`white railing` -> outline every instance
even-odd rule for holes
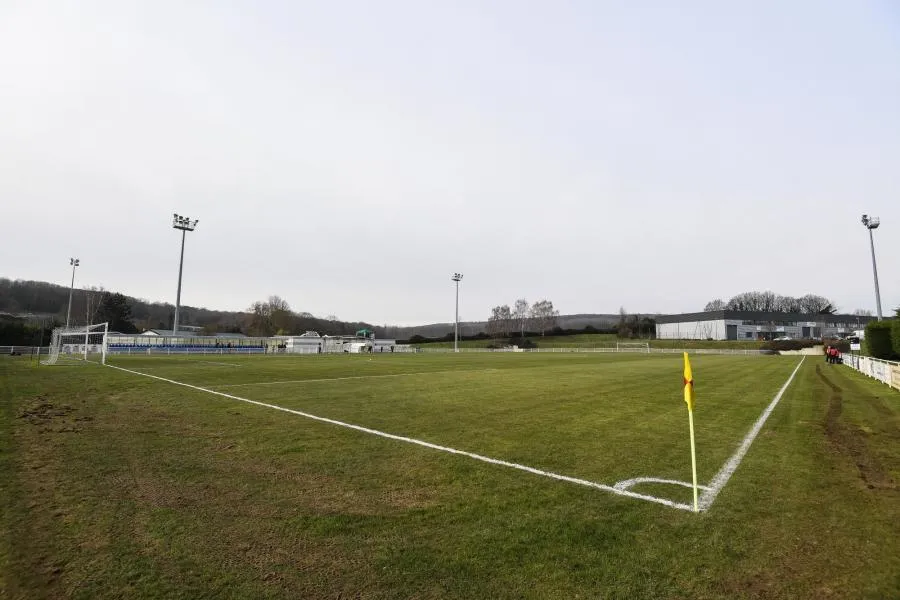
[[[165,347],[142,346],[138,347],[112,347],[108,348],[108,354],[121,355],[180,355],[191,354],[214,355],[246,355],[250,354],[259,355],[284,353],[284,349],[268,349],[255,347],[234,347],[230,348],[212,347],[196,347],[192,348],[184,347]]]
[[[900,390],[900,362],[889,361],[866,356],[843,354],[843,363],[848,366],[862,373],[894,388]]]
[[[13,353],[24,355],[29,355],[36,354],[40,351],[41,347],[35,346],[22,346],[17,345],[13,346],[0,346],[0,355],[9,355]]]
[[[646,348],[587,347],[553,347],[551,348],[533,348],[529,349],[519,348],[503,348],[499,349],[485,348],[460,348],[458,352],[465,353],[516,352],[544,353],[648,353]],[[752,355],[756,356],[772,352],[753,349],[712,349],[654,348],[650,347],[649,353],[671,354],[680,354],[686,351],[690,354],[744,355]],[[416,352],[425,353],[454,353],[453,348],[419,348]]]

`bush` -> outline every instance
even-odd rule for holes
[[[892,345],[895,356],[900,357],[900,318],[896,318],[891,320],[892,324]]]
[[[892,346],[892,334],[893,324],[891,320],[885,321],[872,321],[867,324],[865,330],[865,338],[870,353],[873,357],[881,359],[891,359],[894,354],[894,350]]]
[[[795,351],[814,346],[818,344],[810,340],[781,340],[779,341],[769,341],[762,345],[761,349],[775,351]]]

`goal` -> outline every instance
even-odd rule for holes
[[[650,346],[648,342],[617,342],[616,347],[617,352],[641,352],[650,353]]]
[[[108,323],[92,325],[53,329],[48,359],[40,362],[45,365],[68,364],[91,362],[102,364],[106,363]]]

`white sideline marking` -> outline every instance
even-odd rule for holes
[[[617,482],[614,487],[619,490],[626,490],[637,484],[644,483],[659,483],[677,485],[689,488],[693,488],[693,483],[653,477],[638,477]],[[698,489],[709,490],[707,486],[697,484]]]
[[[721,490],[727,483],[737,468],[766,421],[777,405],[804,361],[806,357],[804,356],[785,383],[781,388],[768,406],[754,424],[738,448],[713,478],[708,488],[700,497],[698,504],[701,511],[707,510],[712,504]]]
[[[242,367],[243,365],[232,363],[221,362],[205,360],[193,360],[192,364],[196,363],[200,363],[232,367]]]
[[[453,454],[464,456],[487,463],[498,465],[558,480],[606,491],[614,494],[661,504],[674,508],[693,512],[693,506],[649,495],[636,493],[632,491],[542,470],[535,468],[431,443],[416,439],[388,433],[275,405],[236,396],[214,390],[193,385],[112,365],[106,366],[126,372],[209,393],[231,399],[281,411],[319,421],[390,439],[413,444]]]
[[[500,370],[498,369],[477,369],[473,370],[450,370],[392,374],[350,376],[329,378],[272,381],[217,385],[212,387],[219,389],[227,388],[248,386],[310,383],[377,378],[382,378],[401,377],[448,373],[453,373],[492,372]]]

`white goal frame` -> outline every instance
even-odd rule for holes
[[[616,342],[616,352],[639,352],[650,353],[651,351],[649,342]]]
[[[41,364],[46,365],[69,364],[81,362],[95,362],[91,357],[99,357],[99,364],[105,364],[108,348],[108,323],[102,323],[77,327],[61,328],[55,328],[52,333],[48,359],[41,361]]]

